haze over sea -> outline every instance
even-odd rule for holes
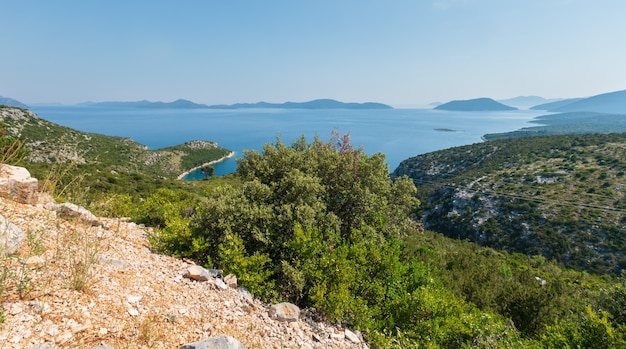
[[[236,158],[241,157],[244,150],[262,150],[263,144],[275,142],[279,135],[284,143],[290,144],[303,134],[310,143],[316,134],[324,141],[328,141],[334,128],[341,134],[349,133],[354,147],[362,146],[367,155],[379,152],[385,153],[390,172],[394,170],[402,160],[424,153],[479,142],[484,134],[511,131],[528,126],[528,122],[535,117],[547,113],[542,111],[522,110],[499,112],[456,112],[425,109],[387,109],[377,110],[327,109],[241,109],[225,110],[203,109],[164,109],[114,108],[75,106],[33,106],[32,110],[44,119],[82,131],[130,138],[153,149],[171,146],[198,139],[218,142],[219,146],[236,151],[235,157],[214,165],[216,175],[228,174],[236,170]]]

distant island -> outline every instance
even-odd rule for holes
[[[557,101],[545,103],[533,106],[534,107],[532,107],[528,109],[535,110],[540,110],[549,111],[555,109],[561,108],[562,107],[573,103],[585,99],[583,98],[567,98],[569,99],[565,99]]]
[[[82,103],[83,106],[96,107],[119,108],[136,108],[159,109],[197,109],[206,108],[210,107],[204,104],[199,104],[183,99],[179,99],[172,102],[163,102],[159,101],[155,102],[145,100],[130,102],[115,101],[105,102],[90,102]]]
[[[626,90],[600,94],[579,100],[576,100],[571,103],[554,108],[549,109],[550,112],[592,112],[618,114],[626,114]]]
[[[542,97],[538,96],[519,96],[513,98],[496,100],[498,102],[504,104],[508,106],[511,106],[519,108],[529,108],[533,106],[554,102],[561,100],[562,99],[546,99]]]
[[[226,105],[209,105],[196,103],[182,99],[171,102],[153,102],[145,100],[132,102],[91,102],[83,103],[82,106],[99,107],[161,109],[250,109],[254,108],[271,109],[394,109],[390,106],[385,104],[372,102],[360,103],[346,103],[331,99],[319,99],[306,102],[296,102],[274,103],[261,102],[255,103],[241,103]]]
[[[434,108],[436,110],[463,111],[496,111],[517,110],[517,108],[511,107],[498,102],[490,98],[476,98],[478,99],[462,100],[456,100],[446,103],[440,105]]]
[[[5,97],[0,96],[0,105],[10,106],[12,107],[16,107],[24,109],[28,109],[28,107],[26,104],[22,103],[19,101],[11,98]]]
[[[256,108],[290,109],[394,109],[390,106],[385,104],[372,102],[360,103],[346,103],[331,99],[318,99],[313,101],[303,102],[268,103],[267,102],[249,103],[240,103],[229,105],[218,105],[210,106],[210,108],[219,109],[233,109]]]

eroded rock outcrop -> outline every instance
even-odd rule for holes
[[[38,179],[32,178],[28,170],[22,167],[0,164],[0,196],[21,203],[33,205],[37,203],[38,191]]]

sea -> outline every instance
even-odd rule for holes
[[[235,171],[238,158],[242,157],[245,150],[255,150],[261,152],[264,144],[273,143],[280,139],[284,144],[290,144],[303,135],[310,142],[317,136],[324,141],[329,141],[334,129],[341,134],[349,134],[353,146],[360,147],[369,155],[379,152],[385,154],[390,173],[404,160],[421,154],[457,146],[481,142],[483,134],[513,131],[525,127],[538,125],[528,123],[536,117],[547,113],[542,111],[524,110],[489,112],[458,112],[427,109],[249,109],[164,109],[116,108],[85,106],[36,106],[31,108],[40,118],[81,131],[131,138],[151,149],[158,149],[183,143],[193,140],[205,140],[217,142],[220,146],[237,152],[234,157],[214,165],[216,175],[225,175]],[[184,179],[201,179],[202,173],[193,173]]]

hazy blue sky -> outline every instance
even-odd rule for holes
[[[377,101],[397,106],[482,97],[501,99],[524,95],[538,95],[546,98],[579,97],[626,89],[626,1],[622,0],[211,0],[160,1],[156,0],[56,0],[0,0],[0,96],[11,97],[26,103],[57,102],[160,100],[169,101],[182,98],[209,104],[264,101],[277,102],[332,98],[348,102]]]

